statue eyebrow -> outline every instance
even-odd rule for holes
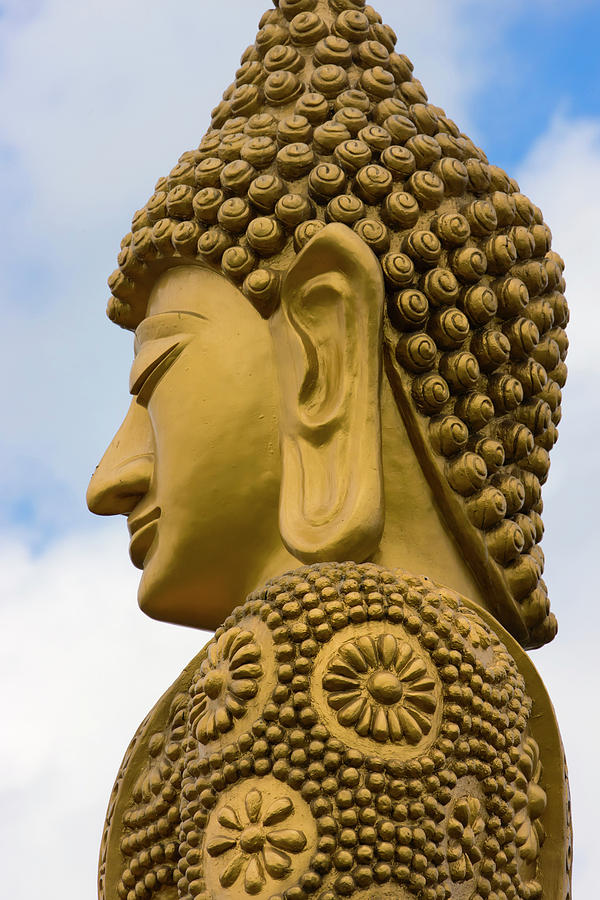
[[[179,334],[193,333],[200,328],[199,321],[206,322],[209,318],[200,313],[183,310],[169,310],[145,318],[138,326],[134,334],[134,351],[136,355],[144,343]]]
[[[179,336],[165,337],[146,342],[135,358],[131,368],[129,384],[130,393],[136,397],[139,403],[146,405],[156,385],[162,376],[177,358],[185,346],[189,343],[190,336]]]
[[[132,365],[130,375],[130,393],[137,394],[141,386],[149,374],[179,346],[181,342],[177,337],[169,337],[146,341],[143,350],[137,354]]]
[[[163,316],[175,315],[186,316],[191,316],[206,320],[208,320],[206,316],[200,313],[187,310],[170,310],[160,313],[158,313],[154,316],[150,316],[145,321],[149,321],[149,320]]]

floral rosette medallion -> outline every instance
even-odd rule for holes
[[[421,658],[408,643],[398,640],[389,632],[378,636],[362,635],[342,645],[337,655],[329,662],[323,682],[329,706],[337,712],[337,721],[344,726],[352,727],[359,736],[372,738],[380,743],[417,744],[430,732],[436,707],[436,681]]]
[[[257,641],[255,631],[248,628],[234,627],[223,633],[208,645],[205,657],[194,678],[192,688],[193,701],[190,713],[190,724],[197,739],[203,745],[219,740],[235,729],[235,725],[246,717],[250,711],[258,708],[265,690],[264,682],[265,668],[263,650]]]
[[[205,866],[207,887],[217,897],[226,891],[228,896],[271,896],[288,886],[303,870],[315,845],[316,829],[309,809],[301,796],[282,787],[276,779],[269,777],[240,785],[225,796],[211,816],[206,829],[206,859]]]
[[[387,758],[406,759],[423,752],[437,737],[442,715],[442,684],[428,653],[399,623],[372,622],[368,628],[351,625],[339,633],[324,649],[315,664],[314,693],[315,701],[328,725],[340,740],[367,753],[378,753]]]

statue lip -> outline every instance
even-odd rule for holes
[[[154,540],[157,529],[157,523],[161,513],[161,507],[156,507],[134,519],[128,518],[128,528],[131,537],[129,550],[129,554],[132,562],[137,568],[142,569],[146,557]]]
[[[133,537],[135,533],[148,524],[149,524],[161,516],[161,508],[157,506],[136,518],[128,517],[127,523],[130,536]]]

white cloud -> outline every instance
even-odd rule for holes
[[[544,543],[551,600],[561,628],[555,642],[534,656],[554,704],[565,743],[572,787],[575,836],[575,896],[592,897],[597,891],[595,868],[594,818],[600,797],[596,779],[591,775],[596,765],[595,745],[600,738],[600,730],[594,713],[597,708],[597,685],[600,674],[596,644],[600,626],[600,610],[596,601],[596,573],[594,568],[600,537],[597,515],[600,499],[597,462],[600,439],[600,420],[596,384],[598,376],[597,347],[599,329],[596,227],[598,198],[600,194],[600,120],[573,119],[558,111],[548,129],[531,148],[516,174],[522,190],[541,208],[553,231],[553,245],[566,261],[567,293],[571,309],[569,369],[560,439],[553,453],[551,476],[545,488],[545,522],[547,530]]]
[[[572,346],[569,363],[572,370],[597,369],[597,343],[600,332],[600,309],[596,269],[598,230],[598,199],[600,195],[600,119],[574,119],[559,111],[546,132],[531,149],[520,168],[519,175],[520,186],[541,206],[553,232],[553,244],[566,261],[566,276],[572,314],[569,331]]]
[[[124,752],[139,722],[210,635],[152,622],[140,613],[135,602],[137,574],[127,559],[123,526],[106,522],[85,534],[54,543],[39,556],[33,556],[22,542],[0,537],[0,632],[4,637],[0,666],[0,682],[3,686],[3,740],[0,746],[0,845],[7,865],[3,874],[3,895],[16,900],[31,900],[33,884],[46,884],[47,896],[70,900],[94,896],[99,841],[110,790]]]

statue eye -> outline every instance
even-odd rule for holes
[[[139,405],[146,406],[157,383],[181,352],[187,341],[179,337],[177,338],[166,338],[148,342],[142,346],[133,363],[130,375],[130,393],[136,397]]]

